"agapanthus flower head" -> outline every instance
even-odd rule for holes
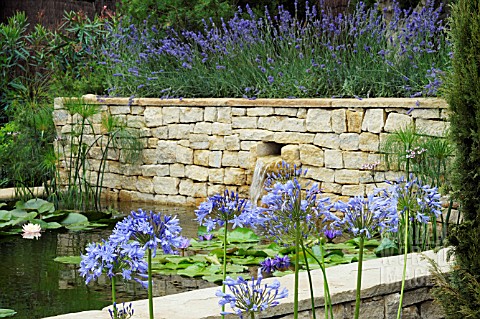
[[[283,161],[277,164],[276,171],[267,173],[267,176],[264,183],[264,187],[268,192],[272,186],[278,182],[285,183],[289,180],[297,179],[303,176],[307,173],[307,170],[303,170],[302,168],[297,166],[296,164],[292,165],[287,162]]]
[[[228,223],[231,223],[233,228],[248,226],[255,227],[257,221],[257,217],[249,200],[240,198],[238,193],[226,190],[223,195],[224,196],[218,194],[210,197],[204,202],[203,201],[195,212],[197,222],[201,225],[206,226],[208,233],[217,227],[221,227]]]
[[[137,242],[114,242],[105,240],[100,243],[90,243],[86,249],[86,254],[81,256],[82,258],[79,271],[81,276],[85,278],[87,284],[91,281],[97,279],[103,272],[110,278],[117,276],[121,276],[127,280],[132,279],[132,275],[143,274],[147,271],[147,265],[144,259],[145,253],[145,249]],[[145,285],[139,278],[133,278],[137,281]]]
[[[209,241],[213,239],[213,234],[202,234],[204,235],[199,235],[199,241]]]
[[[113,309],[108,309],[111,319],[127,319],[131,318],[134,314],[134,310],[131,303],[127,306],[126,307],[124,302],[122,305],[122,309],[118,308],[116,303],[113,303]]]
[[[164,215],[150,211],[149,214],[140,209],[136,212],[132,210],[131,214],[116,224],[116,225],[109,240],[116,243],[133,240],[139,242],[145,250],[151,249],[155,257],[157,246],[160,246],[165,254],[176,254],[175,248],[179,246],[181,241],[179,220],[174,216],[168,215]]]
[[[290,259],[288,255],[282,256],[276,255],[273,259],[269,257],[265,258],[265,260],[260,263],[261,269],[264,272],[268,273],[272,273],[275,271],[280,270],[280,271],[288,269],[290,266]]]
[[[253,278],[249,281],[247,281],[240,276],[235,280],[229,277],[227,277],[224,283],[232,293],[224,293],[219,290],[216,294],[217,297],[221,297],[219,303],[221,306],[229,304],[233,312],[241,318],[248,317],[255,313],[261,312],[270,307],[274,307],[279,304],[279,300],[288,297],[288,292],[286,288],[281,289],[279,281],[275,280],[272,284],[266,284],[262,285],[262,278],[261,271],[259,268],[257,279]],[[232,312],[221,312],[221,314],[231,314]]]
[[[344,218],[340,221],[336,223],[338,227],[344,227],[355,236],[363,236],[370,238],[377,233],[381,233],[385,231],[390,232],[396,232],[398,227],[397,202],[395,198],[381,196],[377,196],[370,194],[366,197],[358,196],[351,198],[347,203],[340,201],[336,202],[334,206],[337,211],[344,213]]]

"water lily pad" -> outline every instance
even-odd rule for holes
[[[10,211],[1,210],[0,213],[0,220],[8,221],[12,219],[12,215]]]
[[[223,275],[221,274],[214,274],[212,275],[202,276],[202,279],[209,282],[216,283],[221,283],[223,280]]]
[[[77,224],[88,222],[88,218],[85,216],[79,213],[69,213],[66,218],[64,218],[61,222],[60,220],[60,224],[64,225],[68,225]]]
[[[259,236],[254,233],[252,229],[246,228],[235,228],[235,229],[228,233],[227,238],[229,243],[241,243],[254,242],[258,242],[259,240]]]
[[[3,318],[10,317],[16,314],[17,312],[11,309],[0,309],[0,318]]]
[[[58,257],[57,257],[53,260],[56,262],[67,264],[72,264],[79,265],[82,259],[81,256],[60,256]]]
[[[205,266],[205,264],[201,263],[197,263],[195,264],[190,266],[184,269],[180,270],[177,271],[177,274],[186,276],[191,277],[207,276],[212,275],[221,271],[221,269],[220,265],[215,265]]]
[[[53,212],[55,209],[54,204],[49,202],[42,199],[37,198],[35,199],[31,199],[25,203],[19,200],[16,204],[16,208],[18,209],[22,209],[28,211],[36,211],[41,214],[49,212]]]
[[[375,254],[379,257],[383,257],[395,255],[398,255],[398,247],[395,242],[388,238],[383,238],[379,246],[374,250]]]

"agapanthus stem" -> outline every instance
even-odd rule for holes
[[[321,261],[319,261],[317,257],[311,252],[307,249],[307,253],[317,262],[321,269],[323,275],[324,293],[325,307],[325,311],[326,319],[328,318],[328,313],[327,309],[329,309],[330,313],[330,317],[333,319],[333,308],[332,306],[328,283],[326,275],[324,258],[322,249],[321,252]]]
[[[402,310],[403,299],[404,293],[405,284],[406,270],[407,263],[408,245],[408,241],[409,219],[409,210],[407,209],[404,214],[405,218],[405,227],[404,240],[405,246],[404,250],[403,271],[402,277],[401,292],[399,303],[399,306],[397,312],[397,319],[400,319]]]
[[[316,319],[315,306],[314,296],[312,280],[309,266],[308,261],[306,249],[302,241],[301,245],[307,272],[309,283],[310,294],[312,311],[313,319]]]
[[[226,286],[225,286],[224,282],[226,279],[226,270],[227,262],[226,264],[227,250],[227,236],[228,234],[227,223],[225,223],[224,229],[224,233],[223,252],[223,275],[222,288],[222,292],[225,293]],[[222,305],[222,312],[226,311],[225,310],[225,305]],[[222,318],[224,318],[224,315],[222,315]]]
[[[300,228],[300,221],[297,219],[295,223],[295,259],[294,292],[294,319],[298,319],[298,311],[299,295],[298,297],[299,291],[299,258],[300,248],[299,250],[300,242],[300,235],[301,237]]]
[[[114,276],[112,276],[111,281],[112,299],[113,310],[114,314],[114,318],[117,318],[116,298],[116,277]]]
[[[149,309],[149,318],[152,319],[154,318],[153,301],[153,290],[152,269],[152,252],[150,248],[148,248],[147,251],[148,274],[148,289]]]
[[[359,318],[359,314],[361,299],[361,287],[362,273],[363,261],[364,239],[364,235],[360,235],[359,252],[359,256],[357,272],[357,277],[356,294],[356,298],[355,311],[354,318],[357,319]]]

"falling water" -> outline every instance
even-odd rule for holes
[[[281,162],[281,158],[278,156],[265,156],[257,158],[257,159],[254,171],[250,188],[250,199],[252,203],[256,206],[260,197],[262,192],[267,171],[271,170],[275,167],[277,163]]]

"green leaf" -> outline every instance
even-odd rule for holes
[[[65,225],[70,225],[83,223],[88,222],[88,218],[85,216],[79,213],[69,213],[66,218],[64,218],[61,222],[60,220],[60,224]]]
[[[229,243],[241,243],[254,242],[258,242],[259,240],[259,236],[254,233],[252,229],[248,228],[235,228],[235,229],[228,233],[227,238]]]
[[[1,210],[0,213],[0,220],[8,221],[12,219],[12,215],[11,212],[3,210]]]
[[[208,281],[208,282],[217,283],[221,283],[223,280],[223,275],[221,274],[212,274],[214,275],[210,275],[202,276],[202,279]]]
[[[48,212],[52,213],[55,209],[54,204],[44,200],[36,198],[37,199],[31,199],[28,201],[24,203],[20,201],[19,200],[16,204],[16,208],[25,210],[30,211],[34,210],[39,212],[41,214]]]
[[[390,239],[385,237],[386,238],[383,238],[380,244],[374,251],[375,255],[379,257],[385,257],[394,255],[398,255],[398,247],[395,242]]]
[[[220,265],[215,265],[205,266],[205,264],[201,263],[197,263],[195,264],[190,266],[184,269],[180,270],[177,271],[177,274],[186,276],[190,277],[207,276],[212,275],[219,272],[221,269]]]
[[[73,264],[77,265],[81,263],[82,257],[80,256],[61,256],[57,257],[53,260],[56,262],[67,264]]]
[[[3,318],[10,317],[16,314],[17,312],[11,309],[0,309],[0,318]]]

